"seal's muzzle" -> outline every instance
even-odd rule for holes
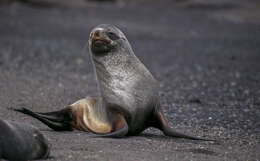
[[[103,54],[110,51],[115,47],[116,43],[115,41],[120,38],[119,37],[116,33],[114,33],[110,28],[102,27],[96,27],[91,31],[90,38],[89,42],[91,51],[95,54]]]

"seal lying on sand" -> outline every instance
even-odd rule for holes
[[[46,139],[44,137],[37,129],[32,126],[15,122],[2,120],[0,118],[0,160],[4,159],[12,161],[25,161],[39,159],[43,159],[48,157],[50,149]]]
[[[98,84],[100,94],[100,98],[94,98],[88,97],[80,100],[70,105],[63,110],[47,113],[35,113],[25,108],[17,109],[15,110],[36,118],[51,128],[57,131],[78,129],[84,131],[90,131],[94,133],[109,137],[122,137],[128,135],[137,135],[149,127],[154,127],[161,130],[164,134],[168,136],[193,139],[198,140],[209,140],[206,139],[190,136],[176,132],[168,126],[168,123],[163,113],[158,92],[159,90],[157,82],[148,70],[135,55],[125,35],[117,28],[111,25],[102,24],[93,29],[90,35],[89,44],[89,49],[95,72]]]

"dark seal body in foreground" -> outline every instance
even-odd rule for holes
[[[15,122],[2,120],[0,118],[0,160],[4,159],[12,161],[25,161],[39,159],[43,159],[48,157],[50,149],[46,139],[44,137],[37,129],[32,126]]]
[[[111,25],[99,25],[91,31],[89,42],[89,49],[96,76],[100,94],[100,98],[94,98],[88,97],[78,101],[64,109],[59,111],[47,113],[35,113],[25,108],[17,109],[16,110],[25,114],[31,115],[44,123],[54,130],[70,130],[77,129],[85,131],[89,131],[102,135],[100,136],[116,137],[120,137],[128,135],[137,135],[149,127],[154,127],[161,130],[164,134],[168,136],[186,138],[198,140],[209,140],[206,139],[190,136],[176,132],[168,126],[168,123],[163,113],[158,92],[159,92],[158,84],[157,82],[149,71],[140,61],[135,55],[125,35],[117,28]]]

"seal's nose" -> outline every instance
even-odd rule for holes
[[[103,30],[105,29],[101,28],[98,28],[94,29],[93,33],[93,37],[103,37]]]
[[[98,30],[94,32],[94,36],[96,37],[100,37],[101,33],[101,32],[102,31]]]

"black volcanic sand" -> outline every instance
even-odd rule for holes
[[[260,23],[244,18],[239,19],[240,15],[233,17],[225,13],[230,13],[230,7],[212,9],[179,7],[172,3],[165,3],[146,5],[128,5],[98,4],[83,8],[76,8],[38,7],[17,3],[0,6],[0,118],[33,124],[40,129],[52,145],[51,156],[50,160],[68,161],[75,160],[129,161],[144,160],[156,161],[161,160],[195,160],[202,161],[207,160],[216,161],[245,160],[256,161],[260,159],[260,33]],[[92,137],[91,134],[77,131],[71,132],[54,132],[40,122],[21,114],[8,110],[9,107],[20,107],[24,106],[36,111],[46,112],[61,109],[65,106],[88,95],[93,97],[98,95],[92,66],[89,58],[88,47],[83,48],[87,42],[91,28],[101,23],[115,24],[125,32],[136,54],[158,80],[160,84],[160,94],[163,107],[170,124],[178,130],[190,134],[215,139],[220,142],[215,143],[165,137],[157,129],[147,129],[142,135],[120,139],[100,138]]]

